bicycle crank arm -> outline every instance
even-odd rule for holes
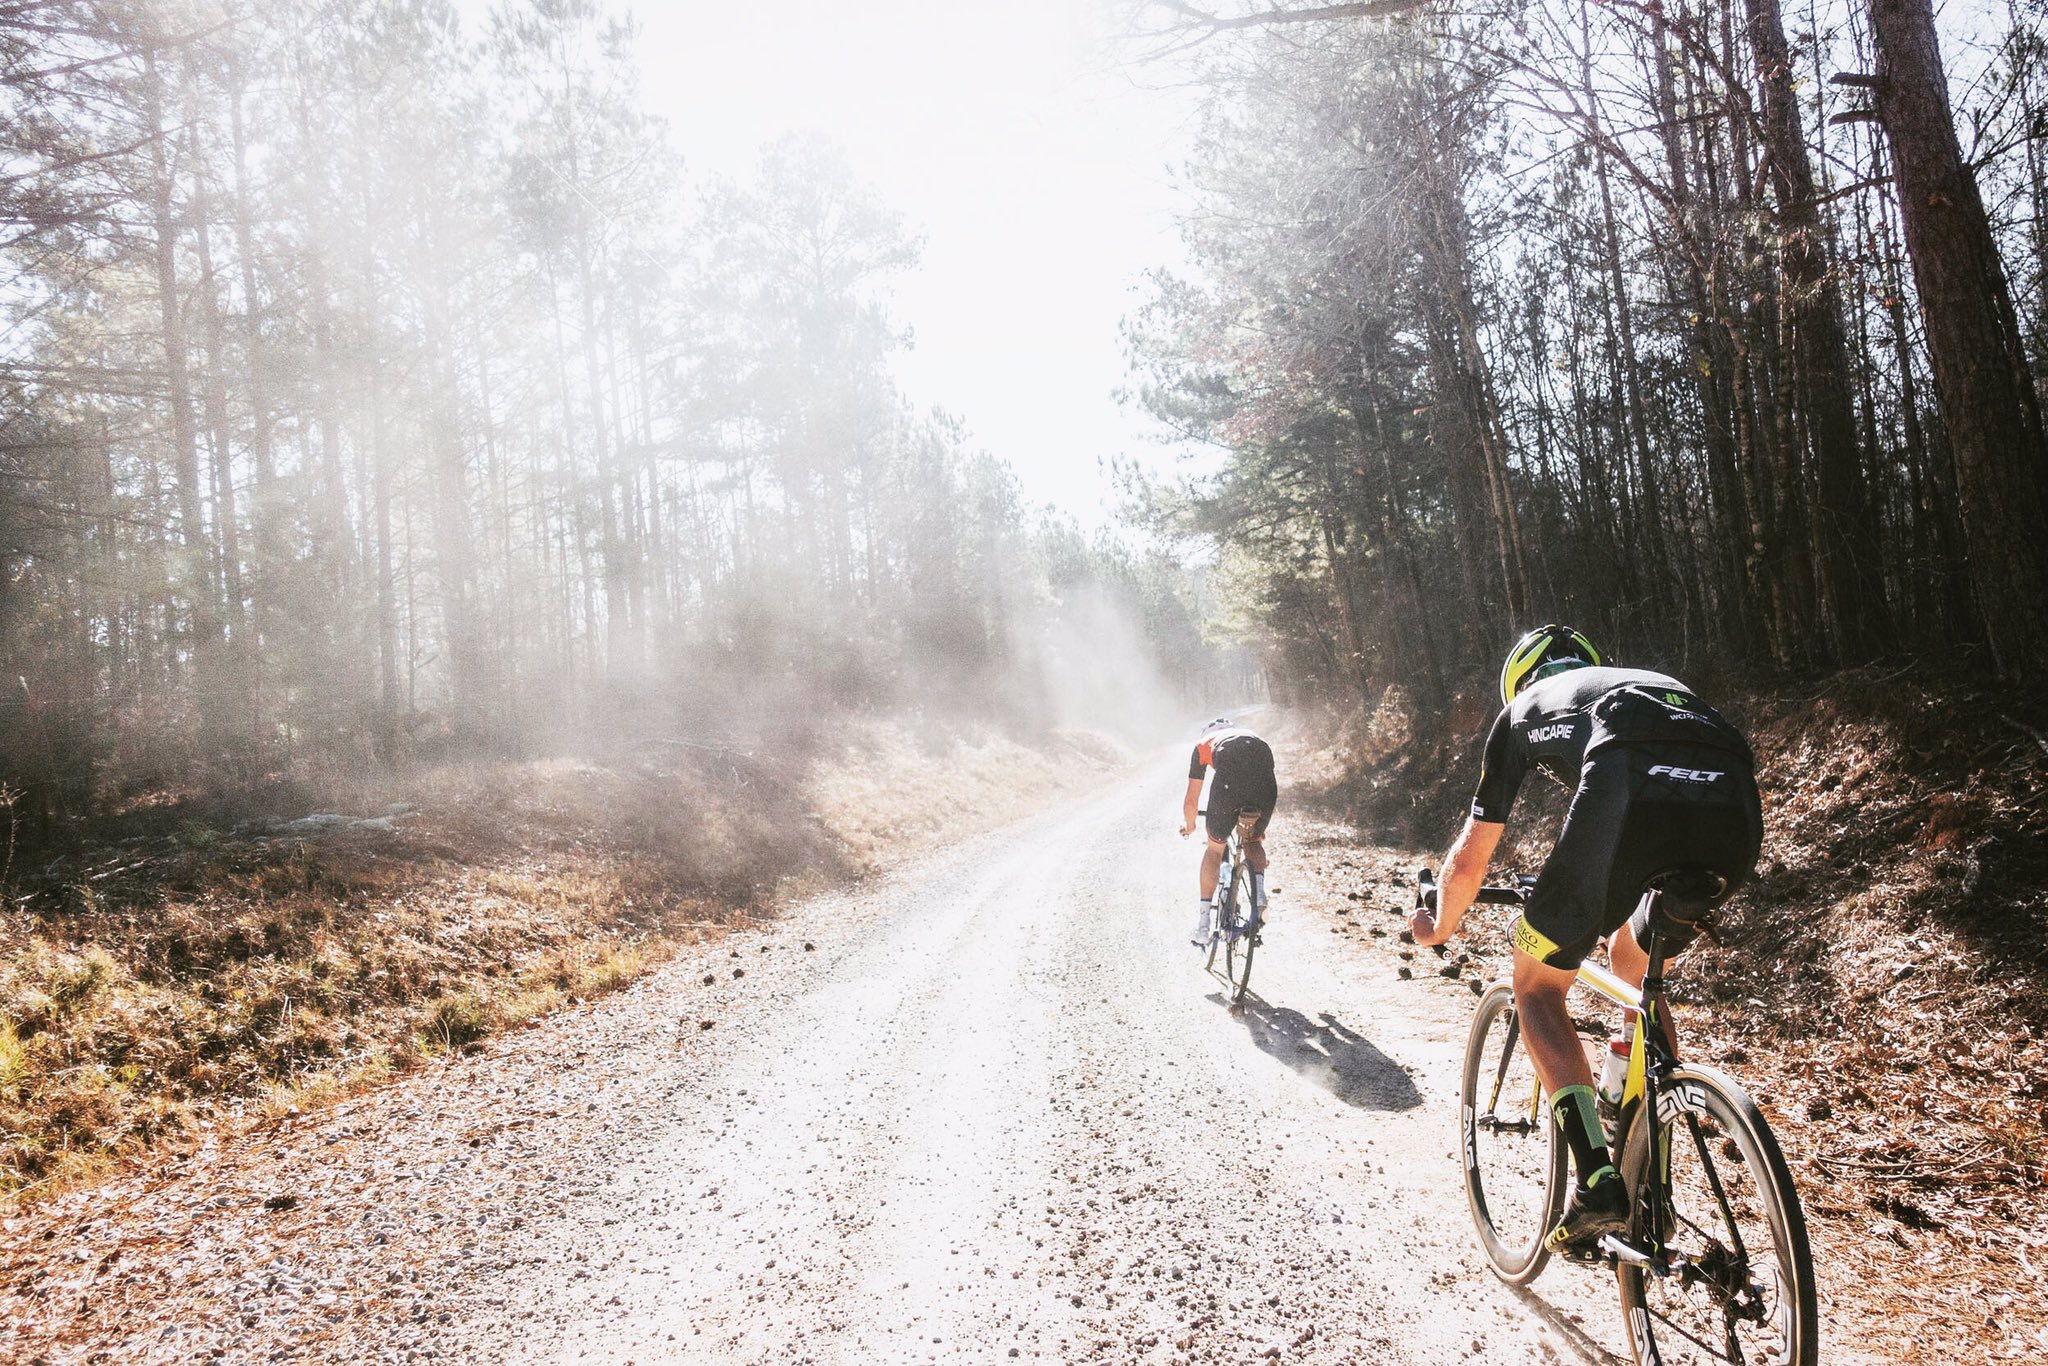
[[[1615,1235],[1610,1234],[1602,1237],[1598,1245],[1600,1250],[1620,1262],[1649,1270],[1660,1276],[1670,1275],[1671,1268],[1668,1264],[1627,1244]]]

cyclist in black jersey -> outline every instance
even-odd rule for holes
[[[1548,1239],[1554,1247],[1590,1243],[1625,1226],[1625,1201],[1594,1103],[1590,1068],[1565,1003],[1578,966],[1604,936],[1616,975],[1640,986],[1647,963],[1632,916],[1647,880],[1679,866],[1710,868],[1724,879],[1723,899],[1753,871],[1761,840],[1761,813],[1750,746],[1740,732],[1674,677],[1645,670],[1605,667],[1592,643],[1575,630],[1550,624],[1528,634],[1511,651],[1500,676],[1503,705],[1487,737],[1481,776],[1468,819],[1444,862],[1437,907],[1417,909],[1410,926],[1419,945],[1449,940],[1482,884],[1523,778],[1535,766],[1574,790],[1562,829],[1513,931],[1515,996],[1523,1033],[1573,1157],[1578,1178],[1561,1222]],[[1692,941],[1694,925],[1667,918],[1660,931],[1674,954]]]
[[[1278,800],[1273,752],[1264,740],[1224,717],[1208,722],[1191,756],[1183,809],[1182,837],[1195,831],[1203,783],[1213,773],[1204,823],[1207,842],[1199,872],[1200,907],[1191,942],[1202,948],[1208,943],[1210,906],[1216,890],[1225,844],[1241,812],[1255,810],[1260,814],[1244,842],[1252,899],[1250,931],[1262,920],[1267,907],[1265,877],[1267,858],[1263,840]]]

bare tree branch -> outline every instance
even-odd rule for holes
[[[1217,15],[1178,0],[1154,0],[1163,8],[1193,23],[1214,31],[1327,22],[1347,19],[1392,17],[1424,7],[1430,0],[1364,0],[1360,2],[1315,6],[1302,9],[1273,9],[1235,16]]]

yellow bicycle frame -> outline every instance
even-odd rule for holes
[[[1639,1098],[1645,1090],[1647,1052],[1645,1036],[1645,1024],[1648,1017],[1641,993],[1607,969],[1591,963],[1585,963],[1578,968],[1577,980],[1597,993],[1632,1012],[1634,1024],[1628,1069],[1624,1085],[1623,1104]]]

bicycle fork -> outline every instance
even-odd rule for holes
[[[1540,1119],[1542,1105],[1540,1080],[1532,1081],[1529,1118],[1519,1120],[1502,1120],[1496,1112],[1504,1086],[1507,1069],[1519,1039],[1519,1013],[1510,1010],[1507,1035],[1484,1113],[1473,1121],[1475,1125],[1499,1131],[1512,1129],[1521,1132],[1533,1131]]]

